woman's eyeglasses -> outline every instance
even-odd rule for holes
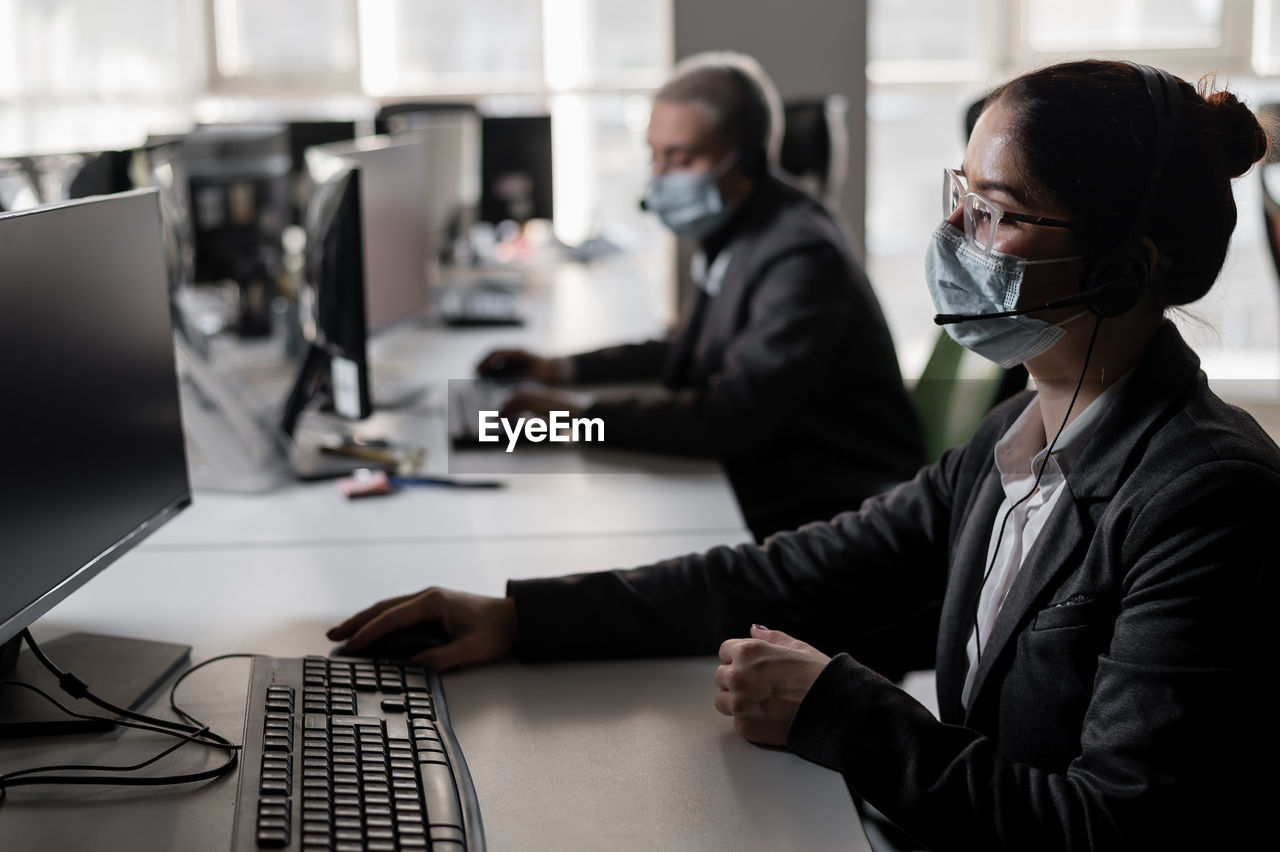
[[[999,224],[1003,221],[1019,222],[1034,225],[1063,228],[1075,228],[1072,223],[1047,217],[1025,215],[1007,211],[977,193],[969,192],[963,175],[954,169],[944,169],[943,198],[943,218],[950,217],[959,206],[964,205],[964,231],[967,241],[985,253],[991,253],[995,241]]]

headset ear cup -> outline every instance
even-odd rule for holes
[[[1103,258],[1094,269],[1090,277],[1090,296],[1087,306],[1095,315],[1105,318],[1112,318],[1120,316],[1132,309],[1141,298],[1149,277],[1145,254],[1140,245],[1117,250]]]

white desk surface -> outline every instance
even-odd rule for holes
[[[269,495],[246,495],[216,492],[196,492],[192,506],[152,536],[141,548],[148,550],[256,544],[336,543],[360,541],[414,541],[479,537],[564,537],[673,532],[709,532],[727,544],[750,540],[727,480],[719,472],[683,473],[643,472],[648,461],[638,455],[632,473],[496,474],[506,485],[499,489],[458,489],[414,486],[384,497],[347,500],[332,482],[296,483]]]
[[[478,790],[490,849],[867,849],[860,825],[840,776],[787,753],[747,744],[713,708],[713,657],[681,660],[486,666],[445,676],[445,687],[454,725]],[[432,583],[498,594],[508,576],[532,576],[637,564],[714,545],[719,537],[705,534],[654,534],[554,540],[471,539],[327,545],[130,553],[40,621],[40,637],[84,629],[191,643],[195,660],[242,649],[285,656],[329,652],[323,629],[372,600]],[[0,811],[6,849],[225,849],[229,845],[234,778],[179,789],[26,788],[13,790]],[[59,740],[57,750],[9,742],[0,747],[0,765],[11,768],[71,758],[122,763],[160,749],[149,735]],[[207,721],[235,733],[241,726],[247,663],[227,661],[198,674],[183,687],[182,702]],[[210,759],[189,755],[185,767],[212,765]]]

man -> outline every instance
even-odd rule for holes
[[[694,285],[675,332],[666,339],[612,347],[565,358],[545,358],[519,349],[491,352],[477,368],[480,375],[594,383],[662,381],[666,395],[600,400],[582,412],[568,399],[551,391],[520,391],[503,413],[562,411],[604,420],[607,444],[645,450],[716,457],[722,461],[747,524],[757,539],[859,506],[864,498],[913,475],[921,462],[921,431],[903,387],[893,344],[878,303],[841,230],[827,210],[769,170],[781,136],[778,94],[755,62],[744,55],[704,54],[685,61],[656,95],[648,130],[653,172],[642,204],[681,238],[698,241],[692,267]]]

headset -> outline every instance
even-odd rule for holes
[[[1129,65],[1141,74],[1153,106],[1156,124],[1155,135],[1155,155],[1133,223],[1124,242],[1098,259],[1089,274],[1087,286],[1082,292],[1027,308],[980,314],[939,314],[934,317],[935,324],[943,325],[975,320],[1003,318],[1082,304],[1101,319],[1119,317],[1135,306],[1146,288],[1150,273],[1142,240],[1154,206],[1156,193],[1175,135],[1181,104],[1181,93],[1179,81],[1165,70],[1127,60]]]

